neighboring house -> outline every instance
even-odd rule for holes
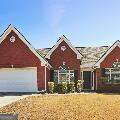
[[[64,81],[69,82],[73,81],[76,82],[80,79],[83,79],[84,81],[83,89],[88,90],[103,91],[101,92],[108,91],[120,91],[120,40],[116,41],[112,46],[92,47],[74,47],[70,42],[65,36],[60,37],[56,44],[51,48],[39,49],[35,49],[25,38],[14,26],[10,25],[1,36],[0,39],[0,92],[36,92],[42,90],[47,90],[47,85],[48,81],[54,81],[58,83]],[[105,79],[101,79],[102,76]]]

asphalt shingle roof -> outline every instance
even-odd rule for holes
[[[92,67],[101,57],[109,48],[111,46],[101,46],[99,47],[76,47],[76,48],[83,56],[81,64],[81,68],[92,68]],[[45,48],[41,49],[37,49],[38,53],[39,51],[40,53],[44,58],[48,52],[49,52],[51,48]]]

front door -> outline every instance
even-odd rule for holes
[[[84,81],[83,85],[83,89],[91,89],[91,71],[83,71],[83,79]]]

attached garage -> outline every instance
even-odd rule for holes
[[[37,87],[37,68],[35,67],[31,68],[27,67],[29,68],[1,68],[0,71],[0,92],[36,92],[38,90]]]
[[[45,76],[49,73],[49,69],[48,71],[48,73],[46,73],[46,68],[48,69],[52,68],[52,66],[47,62],[45,58],[42,57],[40,53],[36,50],[35,49],[25,38],[13,25],[9,25],[8,27],[0,37],[0,92],[35,92],[43,90],[46,90],[47,82],[45,81],[48,81],[49,77]]]

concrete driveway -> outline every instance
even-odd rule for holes
[[[2,107],[17,101],[24,98],[28,97],[30,95],[0,95],[0,107]]]

